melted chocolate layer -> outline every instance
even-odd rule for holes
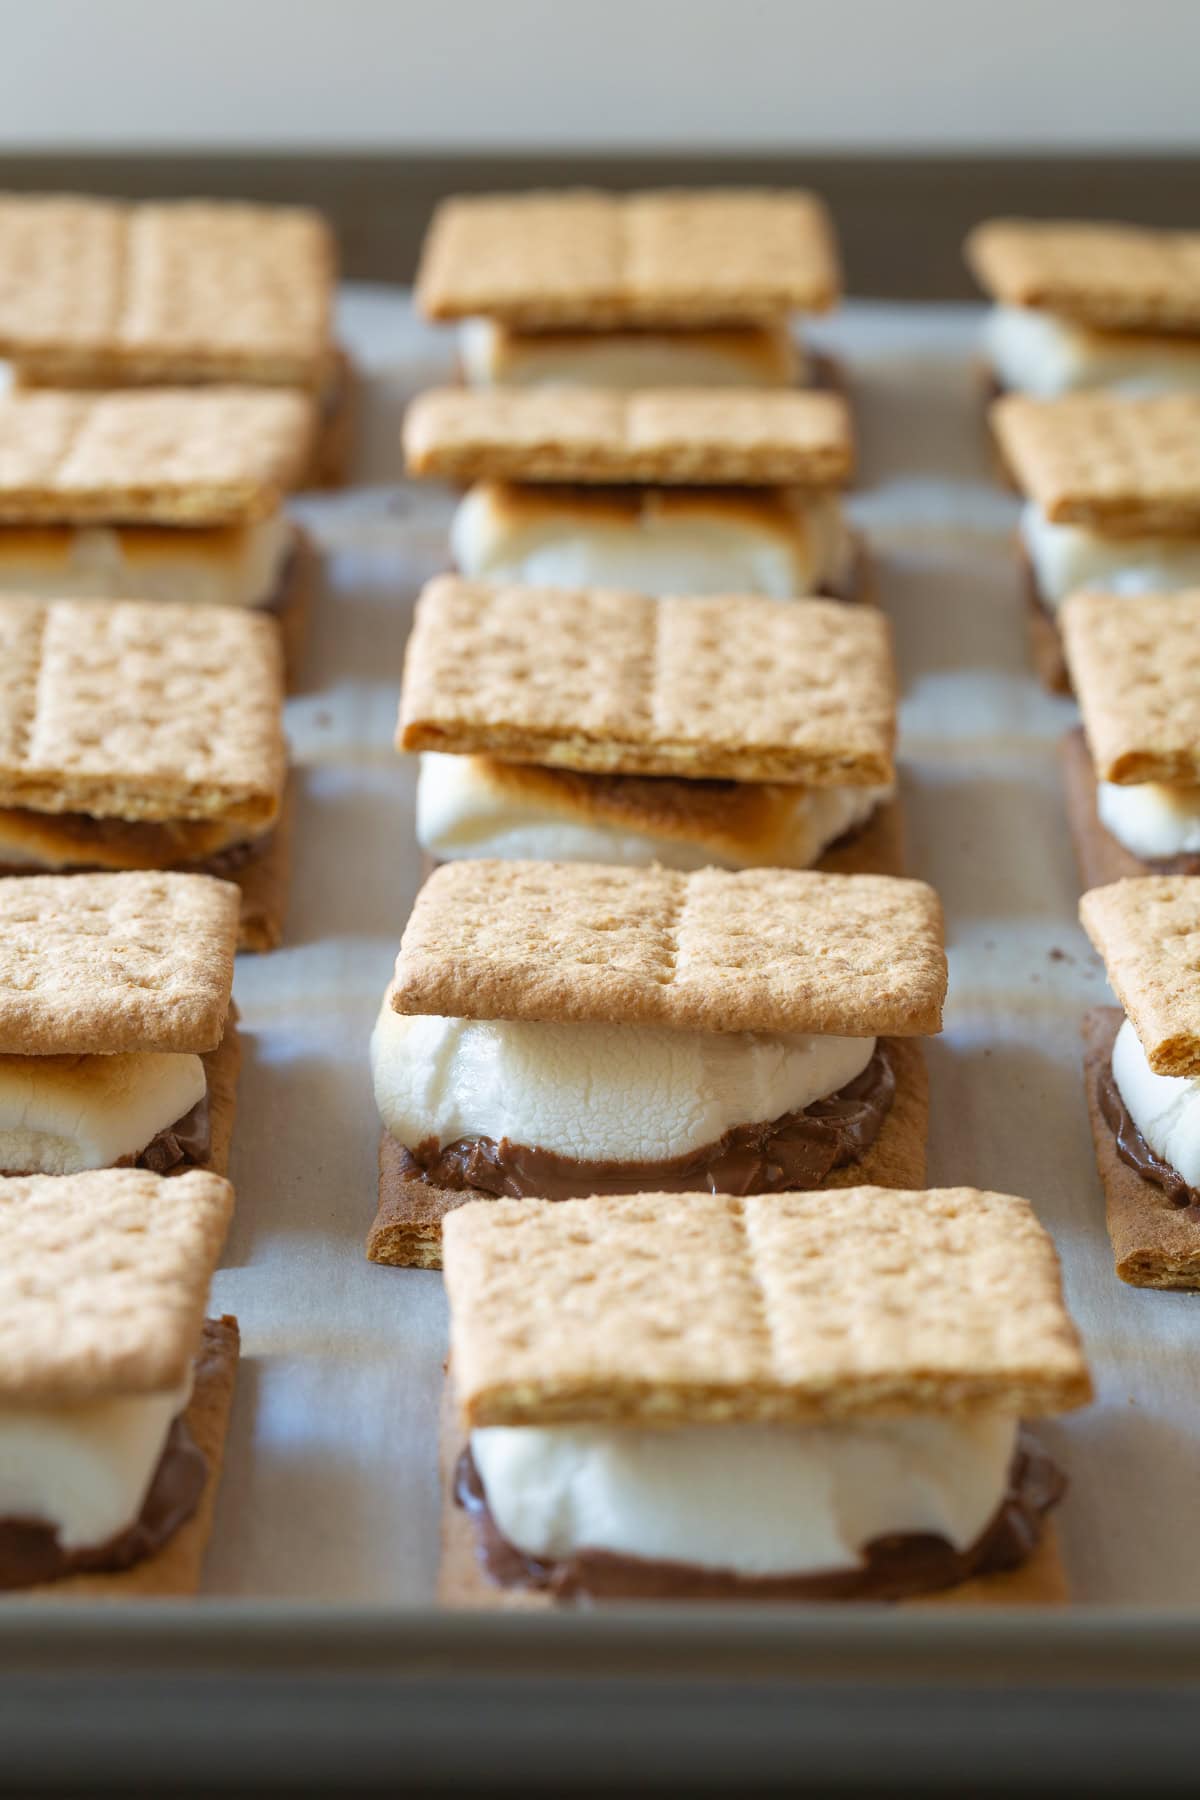
[[[126,1530],[100,1544],[68,1549],[61,1546],[55,1527],[40,1520],[15,1518],[0,1519],[0,1591],[32,1587],[80,1574],[122,1571],[156,1553],[194,1513],[207,1480],[207,1464],[180,1417],[173,1424],[138,1518]]]
[[[527,1556],[501,1534],[490,1511],[483,1486],[469,1449],[464,1451],[456,1470],[455,1499],[470,1515],[476,1528],[479,1561],[488,1577],[499,1586],[533,1588],[562,1600],[677,1599],[751,1601],[897,1601],[955,1586],[979,1576],[1011,1570],[1026,1562],[1039,1542],[1044,1517],[1066,1492],[1066,1480],[1053,1462],[1022,1433],[1011,1469],[1008,1492],[993,1518],[976,1542],[963,1552],[933,1534],[896,1534],[878,1538],[864,1547],[862,1564],[853,1568],[792,1576],[751,1577],[685,1563],[641,1559],[604,1551],[584,1551],[562,1561],[543,1561]]]
[[[1163,1190],[1173,1206],[1191,1213],[1200,1221],[1200,1191],[1189,1186],[1174,1166],[1160,1158],[1148,1143],[1126,1107],[1110,1068],[1104,1067],[1098,1076],[1097,1091],[1101,1112],[1114,1135],[1118,1156],[1142,1178]]]
[[[160,1131],[135,1160],[135,1165],[163,1176],[181,1165],[200,1167],[207,1165],[211,1151],[211,1127],[209,1101],[207,1092],[189,1112],[171,1126]]]
[[[403,1152],[402,1169],[405,1177],[455,1191],[474,1190],[497,1197],[561,1200],[598,1194],[706,1190],[716,1194],[744,1195],[818,1188],[833,1169],[858,1161],[876,1140],[895,1095],[895,1075],[885,1047],[879,1044],[863,1072],[834,1095],[776,1120],[734,1127],[715,1142],[676,1158],[641,1162],[582,1161],[536,1147],[481,1136],[461,1138],[444,1147],[433,1140]]]

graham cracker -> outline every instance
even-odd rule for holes
[[[1175,393],[1142,398],[1096,390],[1044,400],[1011,393],[996,402],[989,413],[1003,453],[1021,488],[1053,522],[1083,526],[1114,535],[1200,535],[1200,394]]]
[[[919,881],[774,870],[676,872],[660,868],[481,860],[446,864],[421,888],[402,941],[391,997],[397,1012],[549,1021],[598,1020],[706,1031],[764,1030],[847,1035],[920,1036],[939,1031],[946,981],[941,908],[934,890]]]
[[[123,1572],[77,1575],[55,1583],[11,1591],[0,1599],[66,1601],[187,1598],[198,1593],[220,1480],[237,1370],[240,1343],[237,1319],[228,1315],[204,1321],[200,1349],[196,1359],[193,1394],[183,1419],[191,1436],[204,1457],[209,1474],[197,1510],[157,1553]]]
[[[455,1609],[537,1611],[577,1603],[554,1599],[544,1591],[500,1587],[488,1578],[478,1560],[474,1528],[469,1516],[454,1500],[455,1469],[465,1443],[450,1375],[448,1370],[439,1415],[439,1457],[442,1497],[440,1562],[437,1597],[440,1604]],[[1039,1542],[1027,1561],[1016,1569],[976,1578],[945,1590],[895,1603],[906,1608],[1065,1604],[1069,1596],[1053,1523],[1044,1522]],[[856,1602],[827,1602],[835,1607]]]
[[[155,602],[47,601],[0,596],[0,806],[132,820],[220,819],[261,831],[279,812],[286,767],[282,716],[284,671],[276,622],[251,610],[224,606],[163,606]]]
[[[894,780],[895,680],[889,623],[879,611],[820,600],[777,601],[743,596],[658,599],[616,590],[494,585],[443,575],[429,584],[420,597],[406,655],[397,742],[399,749],[485,752],[501,759],[592,772],[800,783],[807,786],[888,785]]]
[[[402,1167],[400,1144],[384,1130],[379,1145],[379,1206],[365,1245],[368,1260],[390,1266],[436,1268],[442,1267],[442,1229],[446,1216],[472,1201],[490,1203],[492,1197],[480,1192],[445,1189],[405,1176]],[[825,1190],[864,1186],[902,1190],[922,1187],[925,1181],[928,1126],[928,1073],[920,1042],[911,1038],[886,1041],[896,1079],[895,1097],[875,1142],[860,1160],[831,1172],[825,1179]],[[560,1203],[531,1200],[517,1203],[532,1206]]]
[[[0,882],[0,1053],[22,1055],[162,1050],[203,1053],[218,1047],[228,1013],[239,912],[239,891],[231,884],[200,875],[137,872],[13,877]]]
[[[408,474],[466,484],[481,479],[594,484],[646,483],[731,486],[788,485],[823,488],[845,485],[853,473],[853,434],[849,407],[839,395],[808,390],[705,389],[645,389],[625,392],[581,387],[547,387],[520,389],[432,389],[416,397],[405,416],[403,440]]]
[[[249,523],[272,513],[298,481],[310,455],[315,417],[312,400],[297,391],[212,386],[101,392],[15,391],[0,398],[0,522],[78,524],[89,522],[197,526]]]
[[[643,191],[622,195],[582,189],[452,197],[437,207],[422,254],[415,289],[417,305],[427,318],[442,320],[484,316],[527,328],[612,328],[628,324],[690,326],[754,323],[793,308],[814,312],[829,310],[840,296],[841,278],[832,224],[821,199],[807,190],[739,188]]]
[[[1084,592],[1069,596],[1060,615],[1065,646],[1093,760],[1102,779],[1118,783],[1159,782],[1177,786],[1200,783],[1200,589],[1175,593],[1149,593],[1137,596]]]
[[[237,1090],[242,1058],[237,1007],[231,1002],[220,1046],[203,1057],[206,1072],[210,1135],[210,1149],[206,1168],[215,1175],[226,1178],[237,1108]]]
[[[1066,807],[1082,890],[1100,888],[1126,878],[1155,874],[1154,867],[1133,854],[1110,833],[1100,820],[1097,807],[1096,775],[1083,730],[1076,728],[1064,736],[1059,745],[1059,758],[1065,793]]]
[[[282,944],[289,900],[296,805],[295,781],[287,785],[279,816],[273,829],[255,844],[248,858],[228,876],[241,894],[238,951],[260,953],[272,951]]]
[[[70,1406],[99,1398],[169,1391],[183,1385],[200,1333],[209,1286],[232,1214],[234,1195],[228,1183],[210,1172],[192,1170],[170,1178],[127,1167],[62,1176],[25,1176],[0,1179],[0,1402],[20,1406]]]
[[[296,690],[309,640],[312,616],[322,565],[321,553],[310,534],[296,526],[294,547],[286,565],[280,587],[274,599],[263,610],[277,622],[281,637],[285,683],[288,693]]]
[[[1109,981],[1135,1029],[1152,1071],[1164,1075],[1196,1077],[1200,1070],[1200,877],[1156,875],[1127,879],[1083,894],[1079,915],[1091,941],[1105,962]]]
[[[1143,1177],[1119,1157],[1115,1134],[1105,1118],[1099,1102],[1098,1083],[1111,1067],[1112,1048],[1125,1016],[1118,1007],[1091,1008],[1083,1019],[1084,1069],[1088,1108],[1098,1170],[1105,1194],[1107,1227],[1113,1248],[1115,1273],[1129,1285],[1165,1289],[1200,1289],[1200,1222],[1194,1208],[1174,1206],[1163,1190]]]
[[[995,218],[976,227],[966,239],[965,252],[970,267],[984,289],[1004,304],[1039,308],[1096,328],[1154,332],[1200,332],[1200,232],[1148,229],[1125,224]]]
[[[231,381],[316,387],[328,356],[337,265],[334,235],[319,214],[306,209],[199,200],[134,204],[82,196],[0,195],[0,352],[40,380],[68,387],[75,379],[88,383]]]
[[[967,1188],[902,1191],[859,1185],[836,1190],[741,1198],[658,1194],[533,1206],[506,1200],[460,1208],[444,1225],[445,1278],[451,1313],[450,1345],[464,1426],[602,1424],[662,1428],[698,1423],[800,1423],[1000,1407],[1021,1417],[1060,1412],[1086,1403],[1092,1390],[1077,1332],[1065,1309],[1055,1246],[1024,1199]]]
[[[315,440],[308,468],[302,484],[306,489],[329,490],[345,486],[350,478],[357,429],[362,403],[361,383],[358,371],[347,350],[339,347],[333,351],[334,372],[320,407]]]

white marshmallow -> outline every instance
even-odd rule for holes
[[[470,488],[455,510],[450,537],[455,564],[466,578],[573,588],[603,586],[631,589],[651,596],[751,594],[782,600],[815,593],[825,582],[843,582],[852,567],[853,543],[835,496],[820,494],[804,503],[804,529],[790,536],[743,516],[723,515],[715,504],[706,515],[658,507],[651,489],[636,516],[585,516],[568,495],[557,501],[543,492],[537,509],[514,517],[497,506],[486,483]]]
[[[207,1082],[204,1066],[199,1056],[173,1053],[137,1053],[120,1055],[0,1057],[0,1170],[61,1175],[114,1166],[121,1157],[138,1155],[160,1131],[176,1123],[206,1095]]]
[[[1190,1187],[1200,1187],[1200,1079],[1159,1075],[1152,1070],[1131,1021],[1124,1020],[1114,1043],[1111,1066],[1114,1082],[1133,1121],[1153,1152],[1176,1170]]]
[[[664,1160],[704,1147],[735,1125],[771,1121],[838,1091],[867,1067],[876,1040],[759,1033],[700,1033],[598,1022],[542,1023],[398,1015],[385,999],[373,1033],[371,1052],[375,1096],[383,1122],[393,1137],[412,1149],[432,1139],[442,1146],[462,1137],[487,1136],[586,1161]]]
[[[0,526],[0,591],[49,598],[150,600],[193,605],[219,604],[251,608],[273,599],[294,544],[294,527],[282,512],[270,518],[236,531],[219,533],[219,544],[207,541],[204,531],[125,532],[106,526],[88,526],[45,534]]]
[[[465,321],[459,328],[460,359],[465,380],[471,387],[553,385],[578,385],[619,390],[666,387],[779,387],[804,379],[808,370],[798,348],[789,356],[784,348],[773,358],[764,355],[756,333],[745,334],[750,343],[739,351],[736,334],[695,331],[590,332],[507,335],[492,319],[478,318]]]
[[[1039,596],[1052,611],[1073,591],[1088,587],[1132,595],[1148,592],[1177,590],[1200,584],[1200,538],[1145,538],[1102,535],[1083,528],[1051,523],[1037,506],[1029,502],[1021,513],[1020,532],[1034,570]]]
[[[1100,782],[1097,789],[1097,809],[1100,822],[1122,845],[1138,857],[1149,860],[1200,853],[1200,787],[1177,787],[1151,782],[1123,785]]]
[[[978,1539],[1004,1499],[1015,1444],[1016,1420],[996,1412],[968,1416],[921,1416],[824,1427],[702,1426],[662,1432],[593,1428],[487,1428],[471,1433],[471,1447],[494,1519],[504,1537],[530,1556],[560,1559],[584,1549],[686,1563],[748,1576],[777,1576],[852,1568],[869,1541],[890,1533],[937,1533],[962,1551]]]
[[[504,794],[488,783],[471,756],[424,752],[420,760],[416,808],[417,837],[423,849],[438,859],[487,858],[598,862],[642,866],[657,862],[673,869],[692,870],[710,866],[737,868],[752,866],[752,860],[717,854],[704,842],[640,832],[600,821],[580,819],[529,794]],[[785,860],[777,852],[770,860],[798,868],[812,865],[830,843],[866,821],[891,790],[867,787],[807,789],[797,787],[793,801],[792,842]]]
[[[1132,394],[1152,394],[1183,390],[1200,391],[1200,340],[1094,330],[1039,309],[998,305],[992,308],[985,321],[985,352],[1003,388],[1047,399],[1080,390],[1103,387]]]
[[[137,1520],[173,1420],[187,1408],[191,1384],[182,1391],[113,1398],[55,1410],[0,1408],[0,1517],[34,1520],[55,1526],[63,1548],[99,1546]]]

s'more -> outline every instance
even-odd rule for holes
[[[1083,895],[1080,918],[1105,965],[1120,1006],[1092,1008],[1084,1019],[1084,1050],[1088,1106],[1118,1277],[1135,1286],[1200,1289],[1200,940],[1200,876],[1157,876],[1127,878]]]
[[[574,389],[430,390],[414,399],[405,418],[404,443],[408,474],[467,487],[450,525],[455,569],[467,578],[566,587],[621,586],[652,595],[748,593],[780,600],[817,593],[847,600],[864,597],[868,581],[863,550],[843,515],[839,492],[853,473],[853,434],[847,404],[834,393],[643,389],[623,394],[583,387]]]
[[[437,207],[423,249],[415,290],[416,305],[430,320],[459,322],[460,371],[471,386],[579,385],[600,388],[678,387],[769,388],[829,380],[829,364],[803,349],[791,326],[792,313],[826,313],[840,298],[841,274],[833,226],[822,200],[804,189],[645,190],[621,195],[586,189],[450,197]]]
[[[291,472],[291,484],[331,485],[345,478],[351,446],[354,382],[350,361],[332,338],[338,250],[328,223],[312,209],[209,200],[138,203],[79,195],[0,194],[0,351],[16,388],[93,389],[232,384],[291,389],[307,396],[317,416],[308,458]]]
[[[0,878],[37,872],[174,869],[231,879],[242,892],[240,947],[264,951],[280,943],[287,894],[290,824],[285,788],[287,763],[282,721],[283,677],[279,633],[274,621],[251,608],[202,606],[166,607],[153,602],[47,601],[0,595]]]
[[[170,1181],[145,1170],[120,1168],[53,1178],[0,1179],[0,1593],[12,1600],[111,1601],[194,1596],[211,1527],[236,1373],[239,1339],[234,1318],[205,1319],[208,1290],[233,1208],[229,1183],[197,1170]]]
[[[654,598],[617,590],[498,586],[441,576],[421,594],[407,651],[397,738],[398,748],[419,752],[417,839],[431,863],[474,857],[664,865],[675,869],[820,866],[846,872],[901,874],[902,844],[895,788],[895,680],[888,622],[877,609],[801,599],[785,607],[757,596]]]
[[[366,1246],[372,1261],[438,1267],[443,1219],[470,1199],[514,1198],[534,1202],[668,1190],[738,1195],[859,1184],[909,1188],[924,1181],[928,1094],[920,1038],[940,1031],[946,976],[940,904],[924,883],[891,878],[758,869],[739,872],[484,860],[447,863],[418,892],[370,1048],[375,1092],[383,1124],[378,1212]]]
[[[1200,390],[1200,232],[1148,229],[1127,224],[997,218],[978,225],[964,246],[968,263],[993,302],[985,326],[985,348],[994,390],[1047,398],[1097,387],[1141,395]]]
[[[1035,662],[1045,684],[1065,691],[1068,680],[1056,618],[1064,600],[1075,589],[1096,588],[1131,597],[1200,585],[1200,393],[1142,397],[1087,392],[1044,401],[1014,394],[997,402],[990,413],[1003,456],[1026,500],[1018,531],[1029,589]]]
[[[467,1206],[446,1221],[445,1271],[451,1321],[443,1458],[445,1490],[440,1597],[448,1606],[530,1606],[627,1600],[849,1602],[934,1600],[980,1605],[1055,1603],[1067,1597],[1049,1517],[1066,1480],[1021,1421],[1074,1408],[1090,1399],[1089,1373],[1064,1303],[1055,1248],[1024,1199],[964,1188],[903,1192],[857,1187],[763,1198],[654,1192],[530,1209],[510,1200]]]
[[[219,605],[271,614],[282,628],[289,670],[301,655],[316,576],[316,552],[310,540],[286,515],[282,502],[309,452],[313,419],[311,402],[299,393],[246,388],[198,387],[125,392],[16,392],[0,397],[0,596],[12,593],[57,599],[135,599],[175,605]]]
[[[230,884],[194,874],[124,873],[17,877],[0,883],[0,1176],[72,1177],[87,1171],[130,1167],[166,1175],[194,1169],[225,1173],[233,1125],[240,1054],[231,992],[239,913],[239,892]],[[61,1189],[64,1217],[71,1217],[70,1188]]]

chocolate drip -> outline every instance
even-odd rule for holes
[[[209,1101],[207,1092],[181,1119],[159,1132],[134,1161],[135,1165],[160,1175],[165,1175],[181,1165],[200,1167],[207,1165],[211,1150],[211,1127]]]
[[[129,1527],[100,1544],[71,1548],[61,1546],[55,1526],[36,1519],[0,1518],[0,1591],[32,1587],[80,1574],[123,1571],[159,1551],[196,1510],[207,1479],[207,1465],[181,1417],[172,1423],[161,1457],[137,1519]]]
[[[434,1139],[401,1154],[403,1176],[454,1191],[478,1191],[492,1196],[557,1200],[601,1194],[705,1190],[718,1194],[744,1195],[818,1188],[833,1169],[858,1161],[876,1140],[895,1095],[895,1075],[885,1047],[879,1044],[864,1070],[836,1094],[776,1120],[733,1127],[720,1140],[675,1158],[643,1162],[583,1161],[531,1146],[481,1136],[461,1138],[442,1148]]]
[[[470,1514],[477,1533],[478,1557],[486,1575],[499,1586],[533,1588],[563,1600],[673,1599],[753,1601],[897,1601],[955,1586],[975,1577],[1015,1569],[1028,1560],[1039,1542],[1044,1517],[1063,1496],[1067,1482],[1054,1463],[1022,1432],[1011,1467],[1008,1490],[995,1515],[974,1544],[961,1551],[934,1534],[892,1534],[875,1539],[864,1547],[860,1565],[851,1568],[788,1576],[755,1577],[678,1562],[642,1559],[605,1551],[584,1550],[567,1559],[552,1561],[527,1556],[501,1534],[489,1507],[483,1485],[469,1448],[463,1452],[456,1469],[455,1500]]]
[[[1159,1157],[1149,1145],[1126,1106],[1110,1067],[1103,1067],[1097,1077],[1097,1095],[1102,1114],[1114,1135],[1118,1156],[1142,1178],[1163,1190],[1172,1206],[1188,1212],[1200,1222],[1200,1191],[1189,1186],[1175,1167]]]

